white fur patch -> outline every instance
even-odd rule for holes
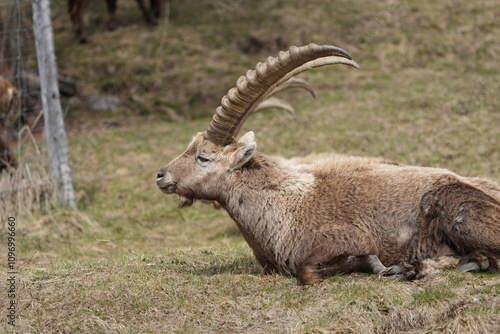
[[[424,277],[422,276],[432,275],[436,274],[444,270],[457,268],[456,267],[459,261],[459,259],[455,257],[449,256],[442,256],[435,259],[425,259],[421,261],[422,267],[419,273],[419,276]]]

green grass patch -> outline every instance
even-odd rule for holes
[[[432,304],[449,300],[455,297],[455,293],[442,286],[437,288],[435,287],[427,287],[422,291],[416,293],[412,295],[413,298],[417,304]]]

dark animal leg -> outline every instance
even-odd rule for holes
[[[83,16],[84,10],[89,0],[68,0],[68,12],[69,12],[76,38],[80,43],[84,43],[89,42],[84,32],[83,25]]]
[[[330,276],[355,272],[360,272],[377,273],[385,269],[385,267],[376,255],[378,253],[375,244],[369,235],[363,231],[352,226],[340,227],[335,231],[334,236],[325,237],[321,240],[316,239],[319,245],[313,249],[309,255],[302,262],[298,264],[296,275],[299,282],[304,285],[314,284]]]
[[[150,12],[147,8],[144,0],[136,0],[139,7],[143,14],[145,21],[150,25],[155,25],[156,23],[156,22],[153,18]]]
[[[165,18],[165,14],[167,3],[167,1],[168,1],[168,5],[170,5],[170,0],[155,0],[150,0],[150,6],[152,14],[158,19],[163,19]]]
[[[107,24],[107,28],[112,31],[116,29],[116,25],[115,16],[117,5],[117,0],[106,0],[108,13]]]

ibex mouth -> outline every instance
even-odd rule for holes
[[[159,186],[160,190],[165,193],[167,194],[171,194],[175,193],[177,189],[177,185],[174,183],[169,184],[164,186]]]

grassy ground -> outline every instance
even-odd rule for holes
[[[316,87],[316,100],[301,92],[284,94],[299,112],[296,123],[284,112],[262,113],[248,120],[243,130],[254,130],[260,151],[289,157],[328,151],[366,156],[382,156],[404,163],[449,168],[463,175],[486,177],[500,182],[500,66],[500,27],[494,14],[500,11],[499,1],[356,1],[173,1],[169,24],[154,28],[146,27],[133,0],[119,3],[117,31],[105,31],[102,5],[93,1],[87,14],[87,30],[92,41],[88,46],[75,44],[64,7],[53,8],[59,71],[82,81],[82,98],[64,101],[70,137],[70,156],[79,211],[57,209],[27,218],[17,217],[18,315],[17,327],[10,327],[2,313],[0,328],[21,332],[148,333],[165,332],[188,333],[223,332],[302,333],[494,333],[500,331],[500,279],[499,275],[448,272],[411,283],[380,280],[376,275],[352,275],[333,278],[314,287],[299,287],[293,279],[275,275],[263,275],[233,222],[221,211],[200,203],[182,211],[175,208],[176,196],[164,196],[155,187],[155,175],[158,169],[183,151],[193,134],[204,130],[221,97],[247,69],[281,49],[312,42],[337,45],[347,49],[362,66],[360,71],[340,66],[315,70],[301,75]],[[81,100],[96,92],[117,96],[122,102],[114,112],[93,111]],[[173,121],[167,112],[172,109],[185,121]],[[1,298],[0,310],[6,310],[5,298]]]

